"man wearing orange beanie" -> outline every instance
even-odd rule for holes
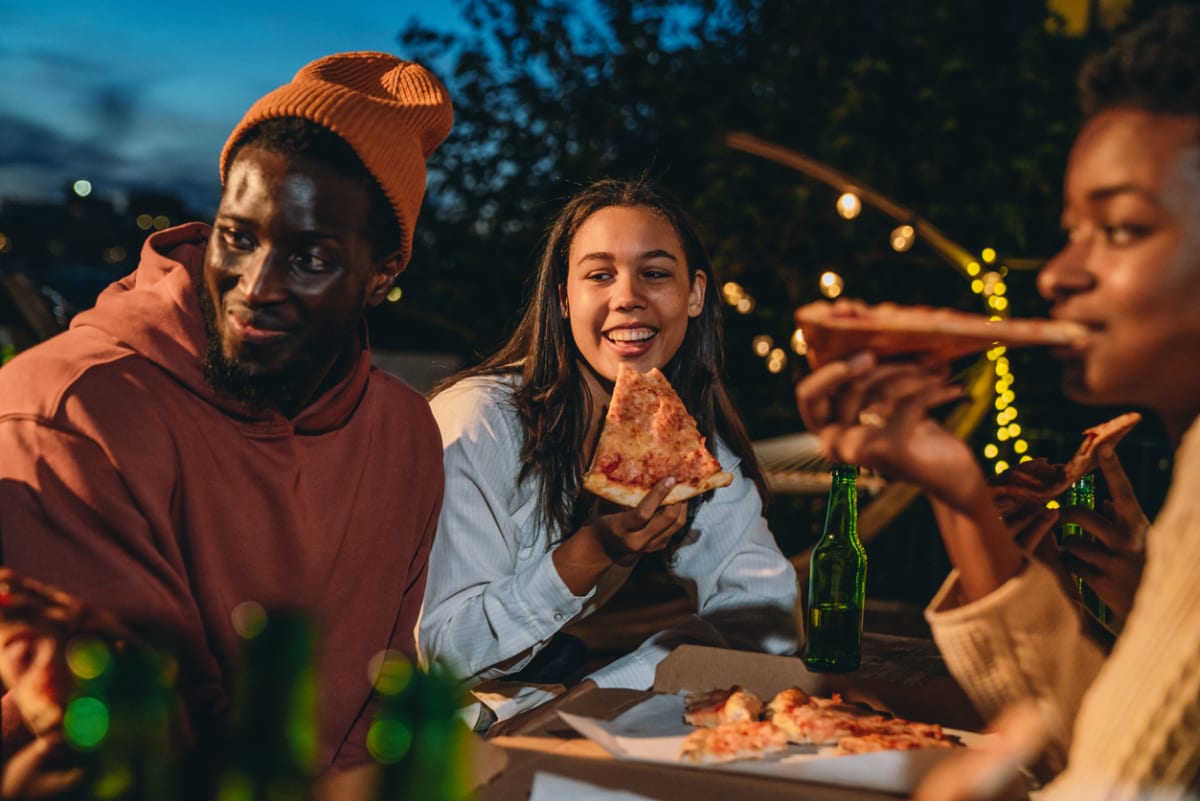
[[[368,663],[386,648],[414,654],[413,633],[425,584],[426,561],[442,500],[442,453],[435,423],[421,394],[372,367],[363,310],[383,300],[397,274],[407,266],[425,185],[425,160],[450,131],[453,110],[444,86],[423,67],[380,53],[346,53],[319,59],[253,105],[228,139],[219,160],[223,194],[213,226],[195,222],[150,235],[136,272],[110,286],[64,333],[21,354],[0,371],[0,563],[114,613],[144,638],[169,641],[180,656],[180,685],[197,740],[220,738],[242,646],[237,627],[248,609],[300,608],[313,615],[318,627],[318,771],[365,764],[370,686]],[[36,768],[53,762],[58,725],[38,729],[4,693],[2,762]]]

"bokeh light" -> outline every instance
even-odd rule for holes
[[[232,612],[231,619],[234,628],[243,639],[252,639],[260,634],[267,624],[267,612],[261,604],[253,601],[246,601],[236,606]]]
[[[412,743],[412,731],[403,721],[392,719],[378,719],[370,726],[367,737],[367,748],[372,757],[378,762],[384,764],[392,764],[401,760],[408,752]]]
[[[842,294],[844,287],[844,280],[839,274],[833,271],[825,271],[821,276],[819,280],[820,291],[828,298],[836,298]]]
[[[892,248],[898,252],[904,252],[910,250],[915,241],[915,229],[910,225],[905,224],[895,227],[891,233],[890,240]]]
[[[399,652],[386,649],[377,653],[368,663],[368,677],[375,689],[383,695],[395,695],[404,691],[412,681],[414,668],[410,660]]]
[[[69,640],[65,649],[65,656],[68,667],[74,675],[81,679],[88,680],[94,679],[104,674],[112,666],[112,654],[107,644],[97,636],[83,633]]]
[[[836,204],[838,214],[845,219],[854,219],[860,214],[862,206],[860,198],[854,192],[846,192],[839,197]]]
[[[97,747],[104,739],[108,732],[110,719],[108,707],[98,699],[92,696],[81,696],[72,700],[65,709],[63,720],[63,734],[68,743],[79,750],[90,751]]]

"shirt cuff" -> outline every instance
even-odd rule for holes
[[[600,688],[620,688],[640,690],[649,690],[652,686],[657,665],[667,654],[667,650],[650,645],[641,648],[597,670],[586,677],[594,681]],[[654,651],[653,655],[647,651]]]
[[[516,582],[520,588],[519,603],[524,621],[515,621],[520,625],[526,625],[536,633],[539,640],[545,640],[560,630],[575,618],[595,592],[594,587],[584,596],[575,596],[563,581],[556,568],[550,550],[529,569],[517,577]]]

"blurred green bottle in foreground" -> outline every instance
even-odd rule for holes
[[[805,662],[809,670],[820,672],[845,672],[857,669],[860,665],[867,557],[857,535],[857,466],[840,464],[834,466],[823,535],[812,551],[808,592]]]
[[[93,635],[78,635],[66,645],[67,666],[78,681],[78,689],[64,710],[63,735],[68,746],[81,754],[83,774],[79,782],[65,798],[98,801],[174,801],[180,797],[175,747],[178,706],[175,685],[178,667],[173,657],[164,651],[142,645],[115,645]]]
[[[1083,506],[1089,509],[1095,509],[1094,474],[1085,474],[1078,479],[1068,491],[1064,506]],[[1102,623],[1107,624],[1109,620],[1109,609],[1095,592],[1083,579],[1076,577],[1076,583],[1081,600],[1086,609]],[[1075,536],[1086,537],[1090,540],[1095,541],[1079,525],[1067,523],[1062,526],[1061,535],[1063,539]]]
[[[288,610],[268,610],[255,603],[243,603],[234,610],[234,626],[245,640],[241,666],[235,686],[224,761],[217,784],[216,801],[306,801],[310,795],[316,748],[316,693],[314,667],[316,635],[313,623],[305,614]]]
[[[472,734],[458,717],[462,691],[461,684],[436,667],[427,672],[420,670],[402,655],[386,651],[373,671],[380,705],[368,733],[367,746],[371,755],[382,767],[377,801],[467,801],[472,797],[469,749]]]

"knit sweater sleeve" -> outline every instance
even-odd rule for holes
[[[1036,561],[1028,563],[1020,574],[983,599],[957,606],[958,572],[952,573],[925,612],[935,639],[950,670],[985,719],[993,718],[1005,705],[1028,698],[1037,704],[1051,729],[1050,767],[1058,771],[1064,765],[1072,728],[1082,696],[1103,662],[1103,650],[1084,634],[1077,605],[1069,600],[1048,568]]]
[[[1193,425],[1178,451],[1170,493],[1147,537],[1147,563],[1128,620],[1107,661],[1064,615],[1065,595],[1050,604],[1049,572],[1034,566],[990,597],[955,610],[938,611],[938,604],[949,605],[945,587],[928,615],[949,666],[987,715],[1008,697],[1031,696],[1063,713],[1062,722],[1075,721],[1068,740],[1055,745],[1068,748],[1065,770],[1039,795],[1039,801],[1079,799],[1191,798],[1200,776],[1200,625],[1200,585],[1194,574],[1200,557],[1200,427]]]

